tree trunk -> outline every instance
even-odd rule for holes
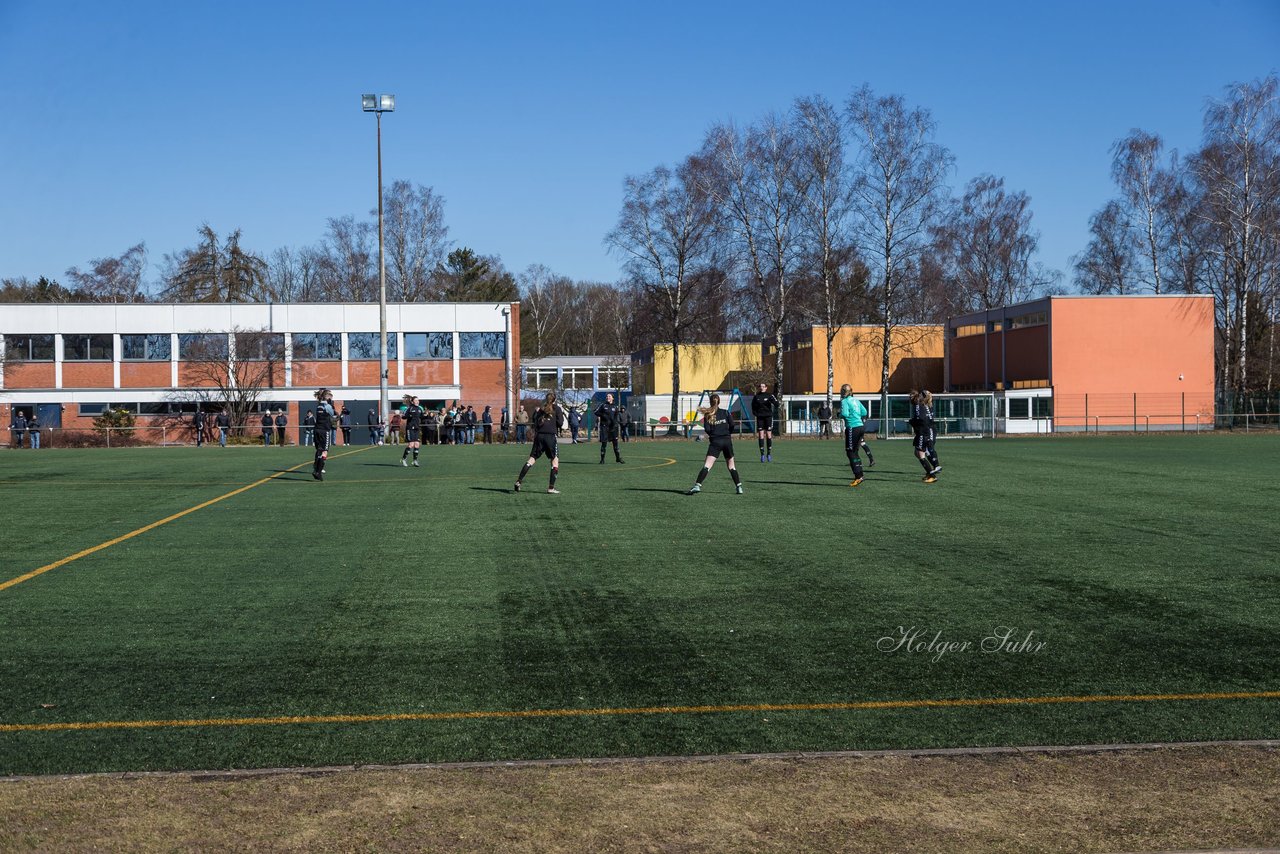
[[[679,346],[678,340],[673,340],[672,396],[670,415],[670,425],[668,430],[669,434],[676,434],[678,430],[678,425],[680,421],[678,397],[680,390],[680,369]]]

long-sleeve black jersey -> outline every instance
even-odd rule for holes
[[[424,409],[419,405],[408,405],[403,414],[403,421],[406,430],[418,430],[421,428],[424,415]]]
[[[752,414],[758,420],[772,420],[780,404],[777,397],[774,393],[755,394],[752,399]]]
[[[909,423],[916,431],[924,431],[933,428],[934,422],[934,417],[932,407],[924,403],[914,403],[911,408],[911,416]]]
[[[731,438],[734,432],[734,423],[732,415],[728,410],[718,408],[714,411],[705,415],[702,423],[709,439],[726,439]]]
[[[559,405],[554,405],[552,414],[547,413],[542,407],[535,411],[533,419],[536,433],[544,435],[556,436],[559,430],[559,426],[564,417],[563,411]]]
[[[616,431],[618,423],[618,406],[614,404],[602,403],[595,412],[596,417],[598,420],[598,429],[603,434],[610,434]]]
[[[326,431],[333,429],[335,415],[331,404],[327,403],[318,404],[315,414],[314,428],[319,430]]]

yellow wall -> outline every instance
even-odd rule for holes
[[[889,391],[896,394],[909,392],[913,388],[941,389],[943,383],[944,331],[942,326],[902,326],[894,329],[891,337],[890,376]],[[833,343],[833,392],[848,382],[856,393],[879,392],[881,384],[882,354],[882,329],[876,325],[840,328]],[[825,393],[827,370],[825,327],[813,327],[811,345],[784,353],[784,394]]]
[[[761,367],[761,346],[757,343],[716,343],[712,344],[685,344],[680,346],[681,377],[680,382],[681,392],[700,392],[706,390],[726,390],[742,385],[737,373],[744,371],[758,371]],[[672,394],[673,349],[671,344],[659,344],[632,357],[632,380],[634,393],[642,394]]]

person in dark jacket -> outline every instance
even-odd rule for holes
[[[923,483],[936,483],[941,466],[934,447],[936,438],[934,427],[934,416],[932,406],[932,393],[926,390],[918,390],[911,393],[911,416],[909,422],[913,429],[913,449],[925,472]]]
[[[262,416],[260,423],[264,447],[271,445],[274,422],[270,411],[268,410]]]
[[[779,407],[779,400],[775,394],[768,392],[768,385],[760,382],[758,393],[752,397],[752,414],[756,421],[757,435],[761,462],[772,462],[772,438],[773,426]]]
[[[286,442],[286,430],[288,422],[288,418],[283,409],[278,409],[274,421],[276,429],[276,437],[277,445],[281,447],[285,446]]]
[[[735,464],[732,437],[735,427],[731,412],[719,408],[720,396],[714,393],[709,397],[709,406],[700,409],[703,427],[708,439],[708,449],[703,468],[699,472],[695,483],[686,494],[692,495],[700,493],[704,481],[718,457],[723,454],[737,494],[743,494],[744,490]]]
[[[549,392],[545,397],[543,406],[536,411],[533,418],[534,436],[531,454],[520,471],[514,486],[516,492],[521,491],[523,479],[541,456],[545,456],[552,461],[547,493],[552,494],[559,494],[556,484],[559,466],[558,451],[558,436],[560,423],[564,416],[564,412],[556,402],[555,392]]]
[[[828,439],[832,437],[831,428],[831,422],[833,414],[833,410],[829,401],[824,401],[817,411],[819,426],[819,439],[825,438]]]
[[[614,397],[611,393],[607,393],[604,401],[595,412],[600,445],[600,464],[604,463],[608,444],[612,442],[616,463],[624,463],[620,455],[618,440],[618,408],[614,402]]]
[[[342,432],[343,441],[343,445],[351,445],[352,416],[347,406],[343,405],[338,418],[338,425]]]
[[[315,414],[313,410],[308,409],[304,417],[303,423],[302,438],[303,445],[313,445],[313,437],[316,421]]]
[[[19,449],[23,447],[23,437],[27,429],[27,421],[24,411],[15,409],[13,418],[10,425],[12,444],[12,448]]]
[[[221,447],[226,447],[230,426],[230,414],[225,407],[220,409],[215,418],[215,423],[219,431],[219,439]]]
[[[328,451],[332,432],[336,419],[332,403],[333,393],[326,388],[321,388],[315,394],[317,404],[313,434],[313,441],[315,449],[312,475],[314,479],[322,481],[326,470]]]
[[[200,448],[203,444],[206,424],[206,416],[203,410],[198,405],[193,417],[193,427],[195,434],[196,442],[196,446]]]
[[[618,420],[620,440],[624,443],[629,442],[630,424],[630,416],[626,407],[620,404],[618,407]]]
[[[567,416],[567,421],[572,445],[578,443],[578,433],[580,426],[580,416],[576,406],[571,406],[568,411]]]
[[[486,405],[481,416],[481,422],[483,430],[483,443],[489,445],[493,443],[493,417],[490,405]]]
[[[41,444],[41,426],[38,420],[38,416],[33,412],[30,418],[27,422],[28,446],[31,449],[39,449]]]

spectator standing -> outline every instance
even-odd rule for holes
[[[400,411],[397,409],[392,411],[389,421],[389,436],[391,445],[400,445],[400,434],[402,423]]]
[[[220,446],[226,448],[230,425],[230,416],[228,411],[225,407],[220,409],[215,418],[216,425],[219,431],[219,436]]]
[[[505,405],[501,408],[499,427],[500,442],[504,444],[509,440],[510,420],[509,408]]]
[[[23,447],[23,437],[27,427],[27,420],[22,410],[14,410],[14,416],[11,422],[10,426],[12,442],[12,448],[19,449]]]
[[[483,443],[490,446],[493,442],[493,418],[490,404],[486,405],[481,416],[481,421],[483,429]]]
[[[351,445],[352,416],[347,406],[343,405],[338,419],[338,423],[342,433],[344,445]]]
[[[303,424],[302,439],[304,444],[308,446],[312,445],[314,440],[313,434],[316,424],[316,419],[314,410],[308,409],[304,417]]]
[[[466,420],[467,426],[467,444],[474,445],[479,422],[478,414],[474,411],[474,406],[469,405],[467,408]]]
[[[568,412],[568,423],[571,441],[571,445],[578,443],[578,431],[580,427],[580,417],[576,406],[570,406]]]
[[[41,430],[37,415],[33,412],[27,424],[29,447],[34,450],[40,448],[41,442]]]
[[[269,409],[263,415],[260,421],[263,443],[264,447],[270,446],[272,441],[272,436],[274,423]]]
[[[819,439],[825,438],[829,440],[832,436],[831,431],[831,422],[833,414],[833,410],[829,401],[824,401],[818,410],[819,428]]]
[[[530,423],[530,417],[528,411],[521,405],[517,407],[515,418],[517,443],[525,444],[527,429]]]
[[[379,418],[378,414],[374,408],[370,408],[367,412],[366,420],[369,433],[369,445],[378,445],[378,432]]]
[[[199,447],[203,446],[206,423],[206,416],[202,409],[198,404],[196,410],[193,416],[193,428],[195,432],[196,446]]]
[[[629,413],[625,407],[619,404],[618,411],[618,421],[621,441],[625,443],[628,439],[631,421]]]
[[[435,410],[427,410],[424,420],[425,438],[427,442],[433,445],[440,445],[439,426],[439,413]]]
[[[275,419],[276,433],[277,444],[281,447],[285,446],[286,442],[286,430],[288,422],[287,416],[283,409],[278,409]]]

